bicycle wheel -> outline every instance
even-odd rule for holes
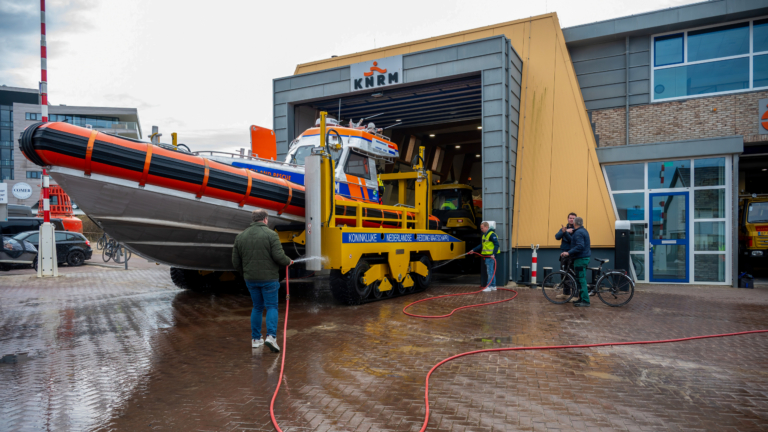
[[[106,240],[105,236],[103,236],[97,240],[97,250],[103,250],[106,244]]]
[[[618,307],[627,304],[632,298],[634,294],[634,284],[631,278],[623,272],[616,271],[612,271],[601,276],[596,285],[596,292],[601,301],[607,305],[613,307]]]
[[[542,282],[542,292],[547,300],[555,304],[563,304],[569,302],[576,292],[576,282],[571,275],[563,271],[558,271],[549,274]]]
[[[130,260],[131,256],[131,252],[122,245],[118,245],[114,250],[112,255],[113,259],[116,263],[124,263],[129,260]]]
[[[109,246],[107,244],[102,251],[102,258],[104,262],[108,262],[110,260],[111,256],[111,250]]]

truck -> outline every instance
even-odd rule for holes
[[[740,200],[739,213],[739,253],[742,259],[745,260],[746,268],[750,269],[754,267],[763,265],[767,262],[768,256],[768,196],[760,196],[753,194],[752,196],[744,197]]]

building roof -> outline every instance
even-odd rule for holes
[[[613,40],[627,36],[642,35],[679,30],[694,27],[703,26],[763,15],[768,15],[768,0],[713,0],[607,20],[572,27],[564,28],[563,33],[567,44],[574,45]]]

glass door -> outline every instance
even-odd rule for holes
[[[665,193],[649,193],[650,204],[649,209],[649,218],[651,222],[649,244],[650,270],[649,277],[650,282],[669,282],[686,283],[689,279],[689,262],[688,208],[689,192],[669,192]]]

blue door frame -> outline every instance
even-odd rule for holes
[[[650,223],[649,238],[649,260],[648,273],[650,282],[658,282],[689,283],[689,270],[690,240],[689,229],[690,225],[689,192],[663,192],[661,193],[649,193],[649,219]],[[653,204],[653,198],[659,196],[679,196],[684,196],[685,210],[685,239],[665,240],[653,238],[655,215]],[[669,279],[655,278],[653,271],[653,259],[655,246],[661,246],[664,245],[685,245],[685,275],[684,279]],[[661,217],[661,211],[658,215]]]

